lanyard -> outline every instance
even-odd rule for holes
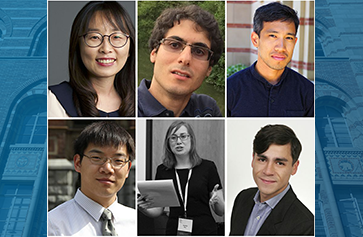
[[[180,196],[182,199],[184,206],[184,216],[187,217],[187,203],[188,191],[189,181],[191,177],[192,171],[192,169],[189,169],[189,172],[187,182],[185,188],[185,195],[183,199],[183,197],[181,187],[181,185],[178,173],[177,172],[175,168],[176,179],[178,187],[178,189]]]

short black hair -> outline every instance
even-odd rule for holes
[[[74,153],[81,156],[81,162],[84,154],[84,151],[88,146],[91,143],[98,146],[112,146],[116,148],[122,145],[126,145],[126,146],[130,161],[133,161],[135,158],[135,152],[134,141],[130,134],[116,121],[102,121],[98,122],[95,122],[87,126],[80,134],[76,140],[74,144]]]
[[[210,60],[210,66],[217,64],[223,52],[224,46],[224,42],[221,35],[218,23],[213,15],[207,11],[196,5],[189,5],[183,7],[173,8],[169,8],[163,11],[156,21],[149,40],[149,47],[151,51],[154,49],[158,49],[160,42],[165,36],[169,29],[173,27],[176,22],[180,23],[181,20],[189,20],[195,23],[198,31],[202,30],[206,32],[207,36],[211,43],[211,50],[214,52]]]
[[[260,37],[260,33],[263,28],[263,23],[266,22],[281,21],[294,22],[296,31],[295,33],[296,35],[298,30],[299,24],[299,19],[296,11],[288,6],[282,4],[278,2],[274,2],[267,4],[260,7],[256,10],[254,15],[253,22],[253,31]]]
[[[259,130],[259,132],[257,133],[253,142],[253,150],[254,154],[258,154],[259,155],[265,152],[269,148],[271,144],[282,145],[291,144],[291,154],[293,161],[293,165],[297,161],[302,150],[302,146],[299,140],[292,129],[285,125],[275,124],[277,125],[267,125]]]

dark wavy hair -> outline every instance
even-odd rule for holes
[[[196,30],[200,31],[202,30],[206,32],[208,38],[211,42],[211,49],[213,53],[209,63],[211,67],[216,64],[223,53],[224,45],[223,39],[222,39],[218,24],[216,20],[212,14],[203,9],[196,5],[189,5],[184,7],[176,8],[169,8],[163,11],[156,21],[149,40],[149,47],[151,51],[154,49],[158,49],[160,42],[165,36],[168,30],[172,28],[176,22],[179,24],[181,20],[190,20],[196,23],[197,27]]]
[[[196,138],[193,130],[190,124],[187,123],[183,121],[178,120],[178,121],[173,122],[169,127],[166,134],[164,142],[164,153],[163,162],[164,166],[165,166],[170,169],[174,168],[176,164],[176,160],[175,156],[170,147],[170,144],[169,139],[173,132],[177,131],[180,127],[185,126],[188,131],[189,136],[190,134],[191,145],[189,153],[189,157],[192,164],[192,168],[200,164],[201,164],[202,160],[200,156],[198,154],[196,150]]]
[[[121,5],[114,1],[99,1],[87,3],[80,11],[75,18],[72,26],[70,38],[68,67],[69,67],[70,84],[73,89],[73,100],[79,116],[90,116],[94,117],[99,116],[99,112],[96,107],[98,99],[97,94],[87,77],[88,71],[81,60],[79,40],[81,36],[87,33],[89,23],[96,12],[101,12],[103,16],[114,26],[130,36],[130,43],[129,56],[123,68],[115,75],[114,86],[122,101],[118,111],[120,116],[134,116],[135,112],[135,30],[130,17]]]
[[[259,155],[265,152],[269,148],[271,144],[282,145],[291,144],[291,154],[293,161],[293,165],[297,161],[302,150],[302,146],[299,140],[292,129],[285,125],[276,124],[278,125],[267,125],[264,127],[257,133],[253,142],[253,152]]]
[[[100,122],[95,122],[87,126],[80,134],[76,140],[74,144],[74,153],[80,155],[82,161],[84,151],[88,146],[91,143],[97,146],[105,147],[106,146],[111,146],[115,148],[125,145],[131,162],[135,159],[135,148],[134,141],[132,137],[118,122],[114,121],[102,121]]]
[[[266,22],[281,21],[294,22],[296,31],[296,35],[298,30],[299,24],[299,19],[296,11],[288,6],[282,4],[278,2],[274,2],[267,4],[260,7],[255,11],[253,22],[253,31],[260,37],[260,33],[263,28],[263,23]]]

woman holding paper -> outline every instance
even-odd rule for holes
[[[171,207],[166,229],[166,235],[175,235],[179,233],[197,235],[217,235],[217,226],[210,210],[210,206],[215,213],[221,217],[224,213],[224,201],[221,182],[214,162],[201,158],[196,151],[196,138],[190,125],[183,121],[176,121],[170,125],[167,131],[164,142],[164,152],[163,163],[157,167],[156,180],[169,179],[173,180],[174,186],[179,198],[180,207]],[[156,217],[162,214],[165,208],[161,207],[151,208],[153,201],[146,196],[140,196],[138,199],[138,207],[141,212],[150,217]]]

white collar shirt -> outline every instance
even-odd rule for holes
[[[96,202],[87,197],[78,189],[74,198],[60,205],[52,210],[48,214],[48,236],[102,236],[101,225],[102,227],[102,222],[100,218],[105,208]],[[114,224],[118,236],[136,236],[136,211],[133,209],[119,204],[117,200],[106,209],[112,211],[112,221]]]

